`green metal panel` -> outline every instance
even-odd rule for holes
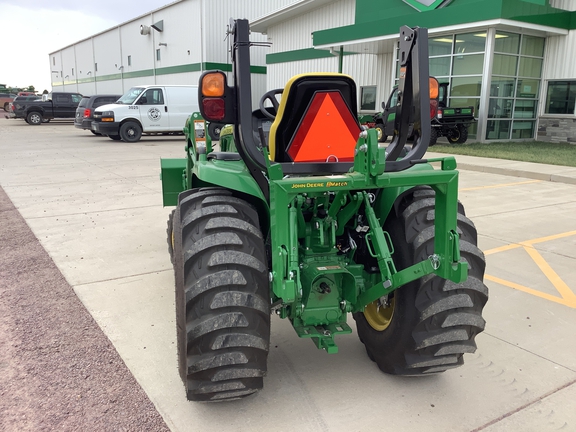
[[[573,13],[554,8],[547,5],[543,6],[526,0],[455,0],[447,7],[424,12],[419,12],[400,0],[389,0],[384,8],[381,1],[375,0],[357,0],[355,24],[347,26],[314,32],[313,37],[313,46],[336,44],[349,41],[395,34],[398,21],[412,27],[416,26],[425,27],[430,29],[447,26],[456,26],[494,19],[508,19],[518,21],[521,27],[522,22],[545,25],[562,29],[574,29]],[[367,21],[372,24],[366,26]]]
[[[194,164],[192,182],[192,188],[209,185],[223,187],[255,197],[262,201],[266,201],[264,195],[242,161],[227,161],[213,160],[207,161],[199,160]]]
[[[178,194],[184,190],[183,175],[186,168],[186,159],[161,159],[161,176],[163,199],[163,206],[173,206],[177,205]]]

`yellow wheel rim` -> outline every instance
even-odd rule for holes
[[[386,330],[389,326],[392,320],[394,313],[395,303],[395,299],[396,298],[392,297],[389,302],[389,306],[383,306],[379,305],[379,299],[369,304],[365,307],[364,314],[365,318],[372,328],[378,331],[382,331]]]
[[[383,131],[380,127],[376,127],[377,135],[378,140],[382,140],[381,139],[383,135]]]

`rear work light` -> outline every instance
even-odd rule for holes
[[[222,71],[206,72],[201,78],[200,86],[201,96],[201,111],[204,118],[209,121],[221,121],[226,118],[226,109],[227,105],[226,100],[226,91],[227,87],[225,74]]]
[[[220,72],[211,72],[213,73],[208,73],[202,77],[202,95],[206,97],[220,97],[224,96],[225,88],[225,75]]]
[[[438,107],[439,88],[439,84],[437,79],[433,77],[429,77],[429,87],[430,109],[430,118],[432,119],[437,116],[441,119],[442,111]]]
[[[432,100],[431,98],[430,103],[430,118],[432,119],[437,116],[438,118],[442,118],[442,110],[440,109],[438,109],[438,101],[436,100]]]
[[[225,116],[225,103],[224,99],[220,98],[210,98],[202,100],[203,111],[208,120],[222,120]]]

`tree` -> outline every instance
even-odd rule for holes
[[[25,91],[35,92],[35,87],[32,85],[30,85],[30,87],[29,85]]]

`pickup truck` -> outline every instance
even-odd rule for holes
[[[59,92],[54,92],[43,95],[41,100],[27,101],[14,105],[13,110],[16,118],[22,118],[32,125],[37,125],[55,118],[74,118],[76,113],[76,109],[83,96],[79,93]]]
[[[438,137],[446,137],[450,143],[466,143],[468,136],[468,128],[471,123],[475,121],[473,106],[465,107],[447,107],[448,83],[439,83],[439,96],[435,103],[431,100],[431,136],[429,145],[432,146],[436,143]],[[379,113],[374,116],[374,126],[378,132],[379,141],[384,142],[388,137],[395,135],[394,126],[394,122],[396,114],[396,108],[398,100],[398,89],[396,86],[390,95],[387,102],[382,104],[383,112]]]

